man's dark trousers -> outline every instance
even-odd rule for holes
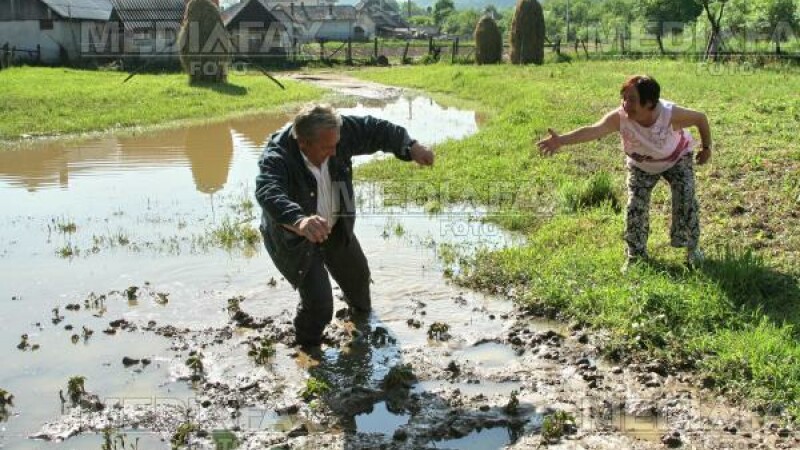
[[[301,301],[294,321],[297,343],[301,345],[314,346],[320,344],[323,330],[333,317],[333,297],[328,272],[338,284],[343,292],[345,301],[353,312],[359,314],[368,313],[371,307],[370,286],[370,272],[366,258],[355,235],[348,239],[341,222],[337,222],[327,240],[321,244],[315,246],[312,263],[306,275],[298,286]]]

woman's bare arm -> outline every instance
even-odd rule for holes
[[[711,158],[711,149],[712,141],[710,128],[707,117],[704,113],[674,105],[671,119],[672,127],[678,129],[685,128],[696,127],[700,133],[702,150],[697,155],[697,160],[698,164],[704,164]]]
[[[548,156],[554,154],[561,146],[581,143],[599,139],[611,133],[619,131],[619,119],[618,110],[616,109],[606,114],[606,115],[593,125],[581,127],[563,135],[559,135],[552,129],[547,129],[551,137],[538,141],[537,145],[543,155]]]

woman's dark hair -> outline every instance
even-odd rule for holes
[[[652,103],[649,109],[654,109],[657,104],[658,104],[660,96],[660,87],[655,79],[646,75],[635,75],[628,78],[623,84],[620,90],[620,94],[622,95],[625,89],[631,86],[635,86],[640,98],[640,105],[645,106],[648,102]]]

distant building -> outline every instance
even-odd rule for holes
[[[403,17],[401,13],[390,5],[381,0],[361,0],[355,6],[360,22],[367,24],[377,36],[396,37],[399,30],[405,30],[405,34],[410,34],[412,29],[409,24]]]
[[[187,0],[109,0],[113,7],[107,31],[113,36],[109,41],[109,46],[103,50],[108,56],[117,54],[127,57],[143,59],[157,58],[170,59],[177,59],[178,52],[177,39],[184,16]]]
[[[269,11],[268,0],[245,0],[223,11],[222,15],[225,26],[232,38],[235,51],[239,58],[284,58],[292,51],[295,34],[294,23],[288,16]]]
[[[303,2],[297,3],[290,2],[288,6],[284,4],[280,4],[274,7],[272,11],[279,11],[288,17],[294,23],[295,35],[301,41],[317,41],[321,40],[330,41],[343,41],[363,35],[363,27],[359,33],[356,10],[353,6],[328,4],[323,6],[316,6],[307,5]]]
[[[49,64],[64,63],[79,60],[82,55],[81,45],[84,40],[83,31],[90,26],[102,25],[109,20],[112,8],[110,0],[1,0],[0,5],[0,46],[7,44],[11,47],[16,47],[15,59],[21,60],[38,61]]]

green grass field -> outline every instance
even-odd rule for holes
[[[57,135],[152,125],[191,120],[217,120],[230,115],[275,110],[290,104],[318,98],[323,92],[306,84],[283,80],[286,90],[282,90],[265,76],[258,74],[243,76],[231,75],[229,84],[220,88],[202,87],[189,87],[186,75],[181,74],[159,75],[140,74],[123,83],[129,74],[116,72],[86,71],[58,68],[19,67],[0,71],[0,141],[16,140],[24,136]]]
[[[612,335],[607,350],[613,357],[662,358],[683,367],[696,367],[730,395],[761,405],[772,403],[800,414],[800,284],[800,145],[797,140],[800,111],[800,80],[795,69],[777,67],[753,70],[748,66],[710,66],[681,62],[644,60],[640,61],[549,64],[538,67],[482,67],[441,65],[356,72],[356,76],[384,83],[417,88],[449,102],[471,107],[490,118],[475,136],[437,146],[437,164],[431,171],[388,160],[360,168],[359,177],[386,181],[391,196],[433,204],[464,202],[490,206],[492,220],[526,235],[528,244],[500,251],[484,251],[463,260],[458,282],[490,291],[513,292],[517,301],[534,309],[607,330]],[[698,194],[701,205],[702,243],[709,261],[694,272],[682,267],[683,253],[668,246],[669,191],[665,182],[656,187],[652,202],[650,252],[656,262],[621,276],[623,215],[618,205],[626,203],[623,160],[618,136],[568,148],[554,158],[542,159],[534,145],[550,127],[563,132],[594,121],[618,104],[619,86],[630,73],[649,73],[662,84],[662,97],[708,113],[715,141],[714,161],[697,169]]]

